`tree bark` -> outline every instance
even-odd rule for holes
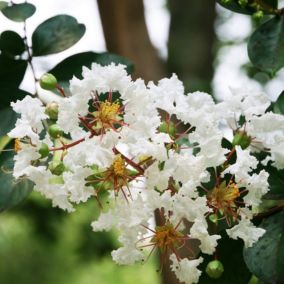
[[[175,72],[184,83],[187,91],[191,91],[200,90],[210,92],[211,90],[211,82],[213,75],[213,70],[214,54],[213,49],[215,41],[214,25],[215,17],[215,1],[209,0],[169,0],[169,7],[171,15],[170,31],[168,45],[168,69],[170,73]]]
[[[143,0],[98,0],[98,5],[102,22],[107,48],[109,52],[112,52],[128,58],[134,63],[135,69],[134,77],[141,77],[146,81],[161,79],[165,74],[163,63],[158,56],[156,51],[152,44],[151,44],[147,29],[144,14]]]

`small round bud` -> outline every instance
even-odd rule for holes
[[[176,135],[176,129],[174,123],[170,122],[162,122],[159,128],[159,131],[163,133],[166,133],[173,137]]]
[[[216,260],[212,261],[207,264],[206,271],[207,274],[210,278],[217,279],[221,277],[224,271],[224,268],[222,264],[219,260]]]
[[[248,0],[239,0],[238,3],[241,7],[246,7],[248,3]]]
[[[51,73],[47,73],[43,75],[40,79],[40,84],[41,88],[45,89],[46,90],[51,90],[55,89],[57,84],[57,80],[54,75],[50,74]]]
[[[218,216],[215,214],[211,214],[210,216],[209,214],[209,219],[212,223],[216,224],[218,221]]]
[[[48,103],[46,107],[45,112],[49,117],[51,119],[55,119],[55,121],[58,117],[58,104],[55,102],[50,102],[52,103]]]
[[[65,171],[65,167],[62,161],[52,161],[49,165],[49,170],[50,170],[52,174],[56,175],[60,175]]]
[[[250,284],[258,284],[259,282],[258,278],[254,275],[253,274],[249,282],[247,283]]]
[[[49,126],[48,131],[49,135],[53,138],[58,138],[63,135],[63,132],[57,124],[52,124],[54,125]]]
[[[256,12],[252,15],[252,16],[255,21],[260,21],[264,16],[264,12],[260,10]]]
[[[233,146],[235,146],[239,145],[243,150],[247,148],[250,144],[251,142],[251,138],[246,132],[242,131],[238,132],[237,132],[234,137],[232,142]]]
[[[48,156],[49,152],[49,148],[47,144],[43,143],[42,143],[39,150],[39,154],[41,155],[41,158],[44,158]]]

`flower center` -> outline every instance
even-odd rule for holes
[[[115,158],[112,167],[113,165],[113,171],[115,175],[115,176],[119,176],[122,177],[126,175],[126,173],[125,160],[120,156],[122,155],[116,155],[116,157]]]
[[[113,102],[105,101],[100,104],[99,115],[101,122],[105,123],[109,123],[111,121],[116,119],[118,114],[119,114],[120,106],[118,102]]]
[[[169,248],[172,249],[176,246],[181,244],[181,239],[183,236],[183,234],[175,229],[171,223],[167,222],[165,225],[161,226],[157,226],[156,229],[155,234],[151,240],[152,243],[154,244],[163,251],[165,251],[169,249]]]
[[[15,139],[14,149],[17,154],[21,149],[22,151],[21,143],[20,139],[16,138],[18,139]]]
[[[209,204],[216,209],[220,211],[220,213],[225,213],[225,214],[231,211],[232,207],[235,207],[235,199],[236,199],[240,196],[240,192],[238,187],[237,187],[235,183],[231,182],[227,185],[226,186],[226,182],[223,182],[222,184],[216,187],[209,193],[208,198]]]

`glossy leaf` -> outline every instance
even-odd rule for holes
[[[284,90],[279,96],[276,101],[273,105],[273,112],[275,113],[284,115]]]
[[[4,8],[1,10],[4,15],[9,19],[16,22],[22,22],[26,20],[26,19],[30,17],[35,13],[36,9],[37,8],[33,5],[29,3],[23,3],[19,4],[13,4]]]
[[[20,35],[13,31],[4,31],[0,36],[0,50],[5,53],[13,56],[16,55],[21,55],[25,50],[25,45],[24,41],[21,37]]]
[[[48,19],[39,25],[34,32],[32,36],[33,54],[35,56],[40,56],[52,54],[60,52],[72,46],[80,40],[84,34],[86,29],[83,24],[79,24],[75,18],[71,16],[65,15],[59,15]]]
[[[22,81],[26,71],[27,65],[27,61],[23,60],[16,60],[12,59],[7,56],[0,54],[0,98],[1,96],[1,90],[3,87],[16,88],[19,86]]]
[[[255,243],[253,247],[244,249],[244,255],[245,261],[251,272],[257,277],[263,281],[268,284],[279,283],[283,283],[284,275],[283,276],[284,253],[284,211],[271,216],[266,219],[261,223],[260,227],[265,229],[266,233]]]
[[[76,54],[67,58],[54,67],[54,68],[48,72],[52,74],[60,81],[69,81],[74,75],[78,78],[82,78],[82,65],[90,68],[92,63],[98,63],[102,65],[107,65],[113,62],[117,64],[120,63],[126,65],[128,73],[130,73],[134,70],[133,65],[128,59],[112,54],[108,53],[103,53],[86,52],[82,53]]]
[[[11,130],[14,128],[16,121],[18,116],[17,115],[13,110],[12,108],[7,108],[0,110],[0,136],[4,136],[5,135]]]
[[[243,6],[239,4],[239,0],[235,0],[227,1],[217,0],[218,3],[225,8],[231,10],[231,11],[243,14],[251,15],[257,11],[257,7],[253,5],[252,1],[248,0],[248,5],[244,6]],[[277,8],[278,6],[278,0],[262,0],[257,3],[259,5],[260,9],[264,11],[267,14],[273,14]]]
[[[13,168],[13,163],[14,165],[13,158],[14,154],[11,150],[7,152],[2,152],[0,155],[0,167],[1,165],[0,172],[0,211],[8,209],[16,205],[25,199],[32,189],[33,183],[26,179],[20,179],[16,181],[13,177],[11,173]]]
[[[0,111],[3,109],[5,109],[10,106],[11,102],[14,101],[23,99],[26,95],[32,95],[27,92],[17,88],[11,88],[7,87],[1,88],[0,86]]]
[[[258,28],[252,35],[249,40],[248,45],[248,54],[251,61],[257,68],[267,71],[273,74],[278,70],[284,66],[284,17],[274,17],[268,21],[258,27]]]
[[[264,198],[267,199],[277,200],[280,199],[284,199],[284,170],[279,170],[272,166],[268,166],[264,169],[269,173],[269,176],[268,181],[270,190],[269,191],[265,196]]]

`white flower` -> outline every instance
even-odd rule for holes
[[[191,228],[190,230],[190,234],[191,238],[195,238],[199,240],[200,240],[201,243],[199,247],[203,253],[209,254],[213,254],[217,245],[217,240],[221,238],[221,236],[219,235],[209,235],[208,230],[208,226],[206,220],[199,219],[195,219],[194,223]]]
[[[257,242],[260,237],[265,233],[265,229],[255,227],[247,218],[243,217],[239,222],[239,223],[230,229],[226,229],[227,234],[233,239],[241,238],[244,241],[245,247],[250,247],[256,242]]]
[[[186,284],[191,284],[198,283],[199,278],[201,274],[201,271],[197,269],[197,266],[204,260],[201,257],[197,259],[191,260],[185,258],[178,261],[175,255],[171,253],[170,260],[172,261],[171,268],[174,272],[179,281]]]

